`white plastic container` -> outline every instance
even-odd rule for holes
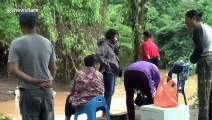
[[[140,107],[141,111],[141,119],[139,120],[189,120],[190,115],[189,114],[189,106],[185,105],[179,105],[178,107],[168,108],[163,108],[156,106],[153,104],[149,105],[145,105]]]

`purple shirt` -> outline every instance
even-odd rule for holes
[[[143,61],[138,61],[128,66],[125,70],[125,72],[131,70],[139,71],[145,74],[147,77],[149,81],[149,85],[151,89],[152,97],[154,97],[156,92],[156,90],[160,81],[160,73],[158,67],[153,64],[149,62]]]

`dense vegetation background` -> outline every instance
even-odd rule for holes
[[[0,0],[0,43],[1,49],[7,50],[10,44],[10,42],[21,35],[18,22],[18,13],[13,10],[16,9],[25,9],[29,8],[38,10],[39,20],[38,33],[50,39],[55,46],[58,59],[57,63],[58,65],[57,81],[68,82],[72,80],[74,73],[74,65],[79,69],[82,67],[82,59],[87,55],[95,52],[97,47],[96,42],[103,37],[105,31],[109,28],[116,28],[120,33],[121,53],[121,64],[123,68],[133,61],[140,59],[139,55],[140,49],[140,44],[143,40],[141,34],[143,30],[148,29],[153,33],[154,38],[154,42],[158,44],[161,55],[161,67],[169,67],[173,65],[173,63],[180,59],[189,61],[189,57],[192,52],[192,46],[191,31],[187,30],[184,23],[184,15],[187,10],[194,9],[200,10],[205,13],[203,20],[210,25],[212,25],[212,17],[211,0],[38,0],[34,1],[28,0]]]

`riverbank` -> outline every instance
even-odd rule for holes
[[[4,75],[0,74],[0,102],[6,102],[4,101],[14,100],[15,98],[15,91],[18,84],[18,79],[14,77],[9,77],[6,75]],[[56,82],[52,83],[54,84],[53,87],[54,85],[54,90],[59,91],[57,92],[63,91],[65,91],[69,88],[65,88],[64,85]],[[67,85],[66,87],[68,87]]]
[[[8,101],[9,100],[13,100],[15,97],[14,89],[15,91],[17,84],[17,79],[13,77],[8,77],[5,75],[0,75],[0,102]]]

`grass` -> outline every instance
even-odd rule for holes
[[[116,87],[117,85],[121,85],[125,82],[124,81],[122,77],[117,77],[116,82]]]
[[[190,104],[190,108],[194,109],[198,109],[199,107],[199,103],[198,99],[197,88],[194,93],[191,97],[188,98],[189,101],[194,100],[194,102],[191,106]]]
[[[13,119],[7,116],[4,116],[3,113],[0,113],[0,120],[11,120]]]

